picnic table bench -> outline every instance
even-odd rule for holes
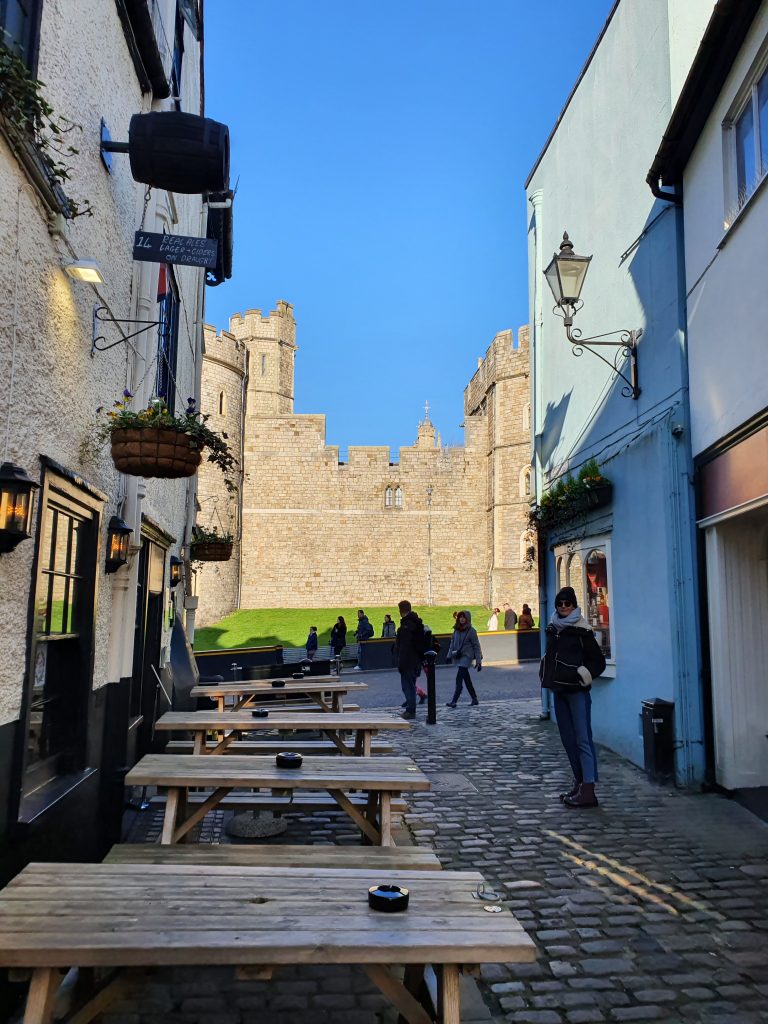
[[[178,842],[235,788],[266,789],[289,794],[287,805],[296,790],[325,790],[374,845],[393,846],[391,822],[391,801],[403,791],[428,791],[431,787],[428,779],[409,757],[371,758],[306,757],[299,769],[278,768],[273,757],[231,754],[227,756],[151,754],[141,759],[126,775],[126,785],[156,786],[167,788],[164,820],[160,841],[164,845]],[[197,787],[213,790],[194,811],[187,807],[187,791]],[[365,807],[360,809],[349,797],[350,791],[360,791],[368,795]]]
[[[328,712],[319,716],[314,712],[303,715],[299,712],[287,713],[271,709],[267,718],[254,718],[250,711],[226,712],[201,711],[181,712],[167,712],[158,719],[155,725],[156,731],[193,732],[193,754],[222,754],[246,732],[310,730],[322,732],[342,755],[370,756],[372,737],[382,730],[409,730],[412,724],[400,717],[382,713],[338,713]],[[210,748],[206,744],[207,732],[217,732],[221,737]],[[352,748],[344,742],[342,733],[355,731],[356,737]]]
[[[316,677],[307,677],[303,680],[285,679],[283,687],[276,687],[272,684],[280,680],[256,680],[228,683],[202,684],[194,686],[190,691],[190,696],[195,698],[204,697],[215,700],[220,713],[228,709],[226,703],[228,698],[234,698],[234,704],[229,710],[236,711],[254,705],[262,698],[273,700],[289,699],[304,696],[313,701],[324,711],[339,712],[343,710],[344,696],[351,691],[359,691],[368,689],[368,684],[357,682],[340,682],[337,676]],[[330,695],[331,699],[329,704],[325,695]]]
[[[433,851],[425,847],[342,846],[329,844],[307,845],[273,844],[256,845],[236,844],[180,844],[165,846],[146,843],[115,844],[104,859],[104,863],[164,864],[216,864],[271,867],[278,865],[282,867],[338,868],[347,867],[374,869],[441,870],[441,863]]]
[[[459,971],[485,963],[532,962],[536,956],[535,946],[508,908],[486,914],[487,904],[472,897],[483,879],[477,872],[386,870],[377,865],[365,868],[247,867],[240,865],[158,864],[33,864],[25,868],[0,894],[0,967],[33,970],[23,1024],[51,1024],[55,996],[63,971],[73,968],[111,969],[82,1000],[71,1019],[87,1024],[149,967],[232,965],[240,978],[267,979],[282,965],[359,965],[409,1024],[431,1024],[435,1017],[426,1008],[425,965],[434,966],[438,981],[437,1020],[443,1024],[460,1024]],[[410,902],[406,912],[384,915],[368,908],[367,889],[384,881],[410,889]],[[400,983],[392,968],[405,964],[405,979]]]

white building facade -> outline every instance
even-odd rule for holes
[[[709,743],[712,780],[728,790],[743,791],[747,803],[768,792],[768,652],[765,641],[768,610],[768,358],[766,347],[768,300],[764,270],[768,251],[768,2],[720,0],[648,176],[679,193],[684,219],[692,446],[696,467],[703,587],[705,678],[711,712]]]

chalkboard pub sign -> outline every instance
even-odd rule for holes
[[[217,260],[218,241],[213,239],[172,234],[137,231],[135,235],[133,258],[138,261],[174,264],[210,268],[215,268]]]

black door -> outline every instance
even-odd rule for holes
[[[143,538],[140,555],[130,712],[134,735],[133,759],[137,760],[150,751],[162,751],[166,741],[155,733],[154,724],[159,716],[169,709],[168,702],[160,682],[160,657],[163,620],[165,550],[147,538]]]

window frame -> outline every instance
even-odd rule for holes
[[[394,490],[390,485],[385,488],[384,500],[384,504],[385,508],[392,508],[394,503]]]
[[[587,591],[586,564],[589,554],[596,549],[605,553],[607,582],[609,603],[608,638],[611,654],[606,660],[607,665],[616,667],[617,661],[617,643],[615,621],[615,593],[613,584],[612,567],[611,538],[609,534],[602,534],[571,541],[556,545],[552,550],[554,561],[554,578],[558,590],[567,585],[573,585],[570,581],[570,563],[574,555],[580,558],[580,587],[575,587],[579,600],[583,601]],[[582,607],[582,612],[588,620],[587,609]]]
[[[768,139],[765,145],[766,156],[764,160],[761,150],[761,137],[758,101],[758,90],[761,83],[768,75],[768,40],[745,80],[722,124],[725,171],[724,177],[725,189],[725,207],[724,226],[726,230],[733,226],[751,199],[758,191],[768,177]],[[751,187],[745,194],[743,200],[739,199],[737,127],[749,108],[752,112],[755,179]]]
[[[156,369],[155,390],[156,397],[163,399],[171,414],[175,414],[176,392],[176,383],[175,379],[178,367],[178,340],[181,303],[179,290],[172,265],[166,265],[166,282],[167,290],[158,303],[157,365]]]
[[[404,505],[403,496],[403,491],[401,487],[397,485],[394,491],[394,507],[397,508],[402,509]]]
[[[8,49],[21,59],[32,75],[36,77],[38,68],[39,54],[40,28],[43,0],[27,0],[30,11],[29,16],[28,37],[25,43],[21,46],[21,41],[13,39],[15,46],[9,46],[5,40],[6,32],[1,22],[0,25],[0,41]],[[19,7],[21,0],[6,0],[7,4],[12,3]]]
[[[85,768],[89,741],[88,729],[95,654],[95,621],[100,575],[99,569],[105,553],[106,538],[102,536],[104,497],[97,492],[82,488],[48,465],[44,470],[38,514],[27,642],[28,659],[19,724],[22,736],[20,759],[20,816],[24,817],[25,805],[38,805],[48,785],[75,776]],[[76,720],[72,743],[35,762],[30,760],[29,743],[32,713],[36,702],[35,691],[36,673],[43,649],[46,674],[55,664],[50,658],[67,658],[71,651],[79,660],[79,670],[73,684],[71,701],[75,706],[70,716]],[[41,602],[49,606],[51,570],[44,562],[48,518],[54,514],[79,520],[82,531],[82,556],[76,568],[82,585],[76,608],[77,629],[55,634],[39,627]],[[50,615],[47,610],[44,625],[49,625]]]

